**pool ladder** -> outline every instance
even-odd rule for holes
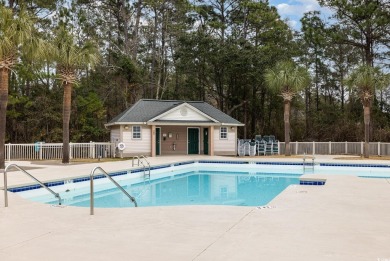
[[[132,160],[132,165],[134,168],[134,160],[136,157],[137,161],[137,166],[139,166],[141,164],[143,167],[144,177],[145,179],[149,179],[150,181],[150,164],[144,155],[140,155],[142,156],[134,156]],[[148,167],[148,172],[146,172],[146,167],[143,161],[145,161],[147,163]]]
[[[5,207],[8,207],[8,195],[7,172],[11,167],[15,168],[19,170],[34,180],[56,197],[59,201],[59,205],[61,205],[62,201],[61,197],[60,197],[59,193],[56,193],[39,180],[25,170],[19,166],[15,164],[10,164],[5,168],[4,173],[4,193]]]
[[[310,157],[307,160],[306,155],[306,153],[304,153],[303,162],[303,171],[304,175],[307,169],[308,170],[310,169],[313,173],[314,171],[315,162],[315,158],[314,156]],[[310,163],[305,161],[308,161],[310,158],[312,162]]]
[[[136,207],[138,206],[136,201],[135,198],[130,195],[127,191],[123,189],[123,187],[116,182],[109,174],[100,167],[96,167],[91,171],[90,178],[90,215],[94,215],[94,181],[93,177],[96,171],[96,170],[100,170],[110,181],[114,183],[114,185],[122,191],[130,200],[134,205]]]

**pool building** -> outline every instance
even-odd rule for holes
[[[142,99],[121,113],[104,126],[110,130],[111,142],[116,143],[118,148],[117,155],[123,157],[142,155],[150,156],[165,155],[197,155],[201,154],[206,155],[236,155],[237,149],[237,127],[245,125],[207,103],[202,101],[155,100]]]

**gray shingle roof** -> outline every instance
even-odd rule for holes
[[[114,123],[127,122],[125,123],[134,122],[146,122],[156,117],[161,114],[174,108],[184,103],[189,104],[210,117],[221,123],[239,125],[243,125],[238,121],[207,103],[202,101],[190,101],[168,100],[157,100],[141,99],[136,103],[132,106],[117,116],[108,123],[110,124]]]

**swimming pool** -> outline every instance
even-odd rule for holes
[[[162,171],[154,171],[149,179],[145,179],[142,172],[136,175],[130,174],[115,177],[116,181],[131,195],[136,199],[138,206],[142,207],[153,206],[198,205],[224,205],[247,206],[261,206],[267,204],[282,191],[291,184],[299,184],[299,178],[302,174],[294,173],[284,174],[280,173],[254,172],[243,171],[233,166],[223,168],[214,166],[209,169],[202,167],[195,167],[189,166],[176,168],[170,167]],[[95,180],[94,207],[132,207],[133,205],[124,194],[105,178]],[[56,192],[60,193],[64,205],[90,207],[90,194],[89,181],[75,183],[69,182],[60,186],[50,187]],[[21,195],[35,201],[52,204],[57,204],[58,200],[43,189],[33,191],[20,192]]]
[[[299,184],[299,177],[304,174],[330,174],[343,174],[370,177],[389,177],[390,167],[386,165],[364,165],[360,164],[346,165],[317,165],[313,168],[304,168],[301,163],[272,162],[243,162],[189,161],[152,167],[152,174],[150,179],[144,179],[143,174],[143,169],[135,169],[111,173],[119,184],[131,195],[135,197],[139,207],[154,206],[187,205],[224,205],[247,206],[261,206],[267,204],[290,185]],[[90,203],[89,177],[85,177],[46,184],[56,192],[60,193],[64,205],[89,207]],[[128,198],[103,176],[97,176],[95,182],[95,207],[132,207],[133,205]],[[59,202],[43,189],[15,188],[10,191],[17,192],[23,197],[36,201],[55,205]],[[323,185],[316,183],[312,185]]]

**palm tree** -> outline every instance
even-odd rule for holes
[[[70,154],[69,141],[69,126],[71,110],[71,98],[73,85],[77,83],[77,73],[79,69],[86,68],[91,68],[96,65],[99,59],[97,47],[90,42],[85,43],[83,46],[78,46],[75,42],[74,36],[70,33],[64,25],[60,25],[58,29],[52,47],[52,57],[56,64],[58,78],[61,82],[64,88],[63,97],[63,156],[62,163],[69,163]]]
[[[291,102],[293,98],[297,93],[305,88],[309,84],[310,78],[307,70],[301,67],[296,66],[293,62],[289,61],[283,61],[276,64],[275,68],[266,70],[265,75],[265,80],[268,87],[280,93],[284,103],[284,116],[285,138],[285,156],[291,156],[290,143],[290,118]]]
[[[364,112],[364,133],[365,138],[364,151],[364,157],[369,159],[369,138],[371,115],[371,106],[373,97],[375,93],[375,89],[380,89],[385,87],[390,84],[390,75],[383,74],[378,68],[367,65],[362,65],[352,72],[346,81],[348,86],[357,90],[359,96],[363,106]]]
[[[1,4],[0,5],[0,169],[5,168],[5,144],[6,122],[6,113],[8,101],[9,76],[12,69],[17,63],[19,58],[23,55],[30,57],[38,57],[43,55],[42,41],[38,38],[34,29],[34,22],[31,16],[22,9],[16,16],[11,9]]]

